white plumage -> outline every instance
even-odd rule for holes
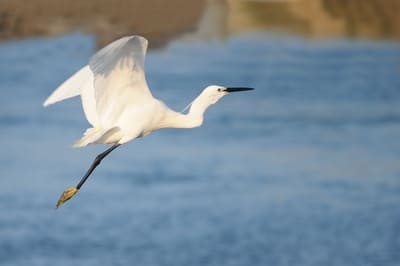
[[[115,41],[105,47],[92,56],[88,65],[82,68],[63,83],[45,100],[44,107],[66,99],[80,95],[85,116],[91,125],[85,132],[83,137],[75,143],[73,147],[83,147],[89,144],[114,144],[114,146],[98,156],[74,191],[73,195],[103,158],[119,145],[148,134],[155,130],[168,127],[183,128],[197,127],[202,124],[205,110],[229,92],[252,90],[251,88],[229,88],[213,85],[206,88],[191,104],[187,114],[176,112],[167,107],[163,102],[153,97],[148,87],[145,76],[144,69],[145,58],[148,42],[143,36],[128,36]],[[64,195],[66,191],[60,199],[58,206],[70,198],[70,194]]]

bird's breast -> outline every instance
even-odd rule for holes
[[[158,101],[150,101],[152,102],[144,103],[139,105],[131,106],[127,106],[123,111],[116,125],[123,131],[125,142],[136,138],[145,136],[156,130],[160,128],[159,126],[165,115],[165,110],[163,106],[158,103]]]

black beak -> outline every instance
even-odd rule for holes
[[[247,91],[254,90],[254,88],[242,87],[227,87],[225,91],[230,93],[233,92]]]

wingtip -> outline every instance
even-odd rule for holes
[[[56,103],[57,101],[52,100],[52,96],[53,94],[49,96],[43,103],[43,107],[47,107],[52,104]]]

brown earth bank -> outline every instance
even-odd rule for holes
[[[29,1],[15,0],[0,0],[0,40],[14,39],[35,36],[51,36],[63,34],[74,31],[83,31],[93,33],[97,36],[98,43],[102,45],[123,35],[140,34],[146,36],[150,41],[150,45],[156,46],[161,44],[168,38],[192,30],[201,16],[204,5],[203,0],[120,0],[33,0]]]
[[[228,35],[251,30],[280,30],[294,33],[309,37],[351,37],[355,38],[400,39],[400,0],[252,0],[111,0],[29,0],[0,0],[0,40],[4,40],[37,36],[53,36],[75,31],[82,31],[92,33],[97,36],[98,44],[101,46],[123,35],[140,34],[146,36],[150,41],[151,47],[159,46],[180,34],[197,31],[201,18],[208,18],[206,13],[220,17],[215,22],[202,24],[215,29],[223,28],[223,33]]]
[[[246,10],[247,13],[251,13],[251,17],[246,19],[243,15],[241,21],[235,23],[235,18],[232,19],[235,28],[242,27],[246,24],[256,28],[261,28],[273,30],[277,29],[302,35],[308,37],[342,37],[357,38],[380,39],[400,39],[400,0],[312,0],[262,1],[248,1],[228,0],[234,9]]]
[[[362,35],[365,31],[365,35],[380,38],[400,38],[400,0],[360,0],[356,1],[348,0],[324,0],[323,4],[327,11],[335,18],[342,18],[346,21],[347,27],[347,35]]]

